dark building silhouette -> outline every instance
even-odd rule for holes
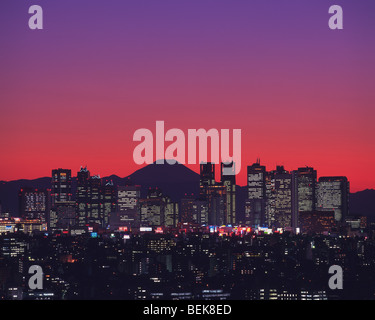
[[[209,199],[208,198],[208,187],[214,185],[215,185],[215,164],[209,162],[207,163],[201,163],[200,166],[200,199],[205,200]]]
[[[335,227],[335,223],[334,212],[330,211],[316,211],[310,212],[304,211],[299,213],[299,224],[300,232],[304,234],[319,234],[331,231]]]
[[[194,207],[195,199],[193,195],[188,196],[187,194],[185,197],[181,199],[180,204],[180,217],[179,222],[184,223],[191,223],[195,222],[194,217]]]

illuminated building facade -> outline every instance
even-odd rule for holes
[[[52,170],[52,182],[51,180],[52,188],[51,196],[52,202],[51,200],[52,208],[55,204],[55,202],[63,202],[72,200],[72,188],[71,169],[62,169],[60,168]]]
[[[55,205],[51,208],[50,213],[48,228],[51,229],[59,229],[66,230],[70,227],[76,225],[76,205],[75,201],[55,201]]]
[[[102,221],[103,227],[107,227],[109,223],[110,215],[112,212],[116,211],[116,192],[115,187],[113,183],[113,181],[108,181],[102,186],[101,193],[101,201]]]
[[[236,223],[236,177],[234,173],[235,172],[234,168],[235,164],[231,163],[229,164],[221,163],[221,183],[226,189],[226,224],[233,225]],[[223,174],[224,170],[229,170],[233,173],[229,175]]]
[[[52,170],[52,178],[51,183],[52,187],[51,198],[51,208],[48,221],[48,229],[66,229],[70,226],[74,225],[76,216],[75,213],[75,203],[72,199],[72,185],[71,170],[59,168]]]
[[[50,209],[50,194],[51,194],[50,190],[45,190],[47,189],[42,190],[30,188],[22,188],[19,192],[19,206],[21,217],[24,219],[38,219],[42,222],[46,222],[48,218]]]
[[[87,220],[89,209],[89,195],[90,177],[90,173],[87,167],[81,167],[80,171],[77,174],[77,184],[76,203],[77,225],[81,227],[86,226]]]
[[[285,170],[283,166],[277,166],[275,173],[274,171],[275,187],[275,226],[281,228],[292,227],[292,176],[289,172]]]
[[[247,198],[245,212],[245,223],[248,225],[256,226],[264,224],[266,219],[266,167],[260,165],[259,159],[257,162],[247,168]]]
[[[349,182],[347,178],[343,176],[337,176],[335,177],[320,177],[318,184],[316,202],[316,206],[317,210],[322,211],[334,211],[336,221],[341,222],[345,219],[349,212],[349,193],[350,187]]]
[[[111,213],[110,225],[111,229],[117,229],[120,227],[126,227],[130,228],[139,227],[140,221],[140,186],[126,185],[128,186],[118,186],[117,191],[117,208],[116,212]]]
[[[162,191],[158,188],[151,188],[148,192],[147,199],[140,199],[141,221],[141,226],[147,227],[160,226],[168,226],[172,227],[177,225],[179,212],[177,203],[172,202],[168,196],[163,195]]]
[[[305,167],[301,168],[298,168],[297,172],[298,176],[298,212],[310,212],[315,210],[315,205],[317,177],[317,171],[310,167]]]

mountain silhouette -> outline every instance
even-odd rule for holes
[[[148,189],[154,187],[158,187],[162,190],[163,194],[167,195],[174,201],[178,202],[187,195],[193,195],[197,196],[199,193],[199,175],[182,164],[178,163],[171,165],[165,162],[164,164],[159,164],[153,163],[142,168],[123,178],[116,175],[112,175],[102,178],[104,182],[112,180],[114,185],[118,186],[130,184],[141,185],[141,197],[146,197]],[[13,216],[18,216],[18,193],[21,188],[30,187],[40,189],[51,188],[51,177],[37,178],[39,179],[29,180],[22,179],[7,182],[5,181],[0,181],[0,200],[3,212],[11,212]],[[367,189],[362,191],[350,194],[350,215],[363,215],[367,216],[369,221],[375,221],[375,190],[371,189]],[[247,190],[246,186],[237,186],[236,198],[237,216],[240,221],[244,219],[244,206],[247,195]],[[75,194],[77,186],[76,178],[72,177],[72,192]]]
[[[172,165],[166,163],[162,164],[158,164],[154,163],[141,168],[122,180],[120,184],[130,183],[141,186],[141,196],[146,197],[148,188],[158,187],[162,190],[163,194],[167,195],[174,201],[178,201],[187,194],[191,194],[198,195],[199,191],[199,182],[200,178],[198,174],[180,163],[176,163]]]
[[[102,178],[104,182],[113,181],[114,185],[126,185],[130,183],[141,186],[141,197],[146,197],[148,188],[158,187],[162,190],[163,194],[167,195],[174,201],[178,201],[187,194],[192,194],[197,195],[199,192],[199,175],[185,166],[179,163],[172,165],[165,162],[164,164],[158,164],[154,163],[146,166],[134,172],[129,176],[122,178],[116,175],[112,175]],[[11,212],[13,216],[18,216],[19,207],[18,198],[18,193],[21,188],[30,187],[38,189],[51,189],[51,177],[37,178],[39,179],[29,180],[22,179],[7,182],[5,181],[0,181],[0,200],[3,212]],[[77,187],[76,177],[72,177],[72,193],[75,194]]]
[[[362,215],[367,216],[370,222],[375,222],[375,189],[367,189],[365,190],[350,194],[349,203],[349,207],[350,215]]]

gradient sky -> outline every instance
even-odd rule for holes
[[[187,132],[188,128],[242,129],[242,170],[236,182],[246,184],[246,165],[251,164],[259,157],[269,170],[282,163],[288,171],[308,164],[318,170],[318,175],[345,175],[350,179],[352,191],[375,187],[375,146],[375,0],[334,0],[143,0],[80,1],[66,0],[1,0],[0,9],[0,180],[29,179],[50,175],[53,168],[71,168],[74,174],[81,165],[87,165],[93,174],[126,176],[140,167],[134,163],[132,155],[136,143],[132,141],[133,132],[140,127],[155,130],[155,120],[164,120],[167,128],[179,128]],[[331,31],[328,27],[328,8],[334,4],[341,4],[344,10],[344,30]],[[28,9],[31,4],[41,5],[44,11],[44,30],[33,31],[28,28]]]

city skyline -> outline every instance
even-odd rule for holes
[[[192,179],[189,187],[182,182],[187,180],[187,174],[195,174],[181,164],[177,165],[174,182],[169,182],[169,192],[163,189],[163,182],[171,172],[167,163],[163,165],[155,163],[144,176],[148,176],[153,182],[143,183],[130,177],[113,183],[114,176],[103,178],[90,172],[89,168],[81,166],[73,185],[72,169],[53,169],[50,187],[39,188],[35,185],[21,185],[18,191],[19,201],[18,210],[4,211],[5,216],[19,216],[27,220],[40,220],[49,229],[80,227],[93,224],[106,228],[115,225],[120,228],[147,226],[176,227],[178,223],[194,223],[200,225],[239,225],[288,228],[298,233],[300,213],[312,214],[316,211],[318,215],[325,213],[332,216],[337,223],[344,223],[349,216],[350,181],[344,176],[329,176],[317,178],[317,171],[311,167],[303,167],[288,172],[283,166],[278,166],[273,170],[266,170],[258,158],[255,163],[247,167],[247,185],[244,187],[236,186],[236,175],[229,176],[222,173],[232,164],[220,163],[220,180],[216,179],[216,165],[212,163],[201,164],[199,178]],[[180,195],[171,197],[169,193],[172,189]],[[238,187],[246,191],[245,198]]]

